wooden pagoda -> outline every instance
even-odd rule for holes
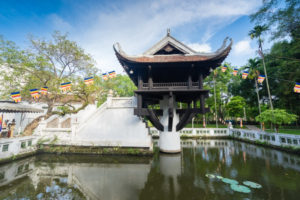
[[[172,37],[168,31],[166,36],[148,50],[139,56],[129,56],[123,51],[117,42],[114,46],[114,50],[119,61],[128,75],[138,88],[135,92],[137,96],[138,107],[133,111],[135,115],[142,117],[147,117],[156,128],[161,131],[166,131],[163,124],[161,123],[160,118],[163,114],[163,109],[153,109],[166,95],[169,101],[168,110],[168,131],[172,131],[174,112],[179,115],[179,121],[176,125],[176,131],[181,130],[192,118],[195,114],[199,113],[203,114],[209,111],[205,106],[205,100],[208,96],[208,90],[203,89],[203,80],[210,74],[211,70],[219,66],[230,52],[232,44],[232,39],[227,46],[228,37],[225,39],[222,46],[214,53],[199,53]],[[180,102],[187,103],[188,107],[184,109],[178,108],[174,109],[174,102]],[[200,101],[200,107],[197,107],[197,101]]]

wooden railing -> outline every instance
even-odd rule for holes
[[[152,89],[153,87],[153,89],[168,88],[180,88],[184,89],[189,87],[188,82],[173,82],[169,83],[153,83]],[[148,83],[143,83],[142,88],[149,88],[150,86],[150,84]],[[192,87],[199,87],[199,83],[197,82],[192,82]]]

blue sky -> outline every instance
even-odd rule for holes
[[[165,36],[167,28],[171,28],[171,35],[198,51],[214,51],[220,47],[225,37],[229,35],[234,41],[234,46],[226,61],[235,66],[243,66],[249,58],[255,56],[256,42],[249,39],[248,33],[254,25],[250,21],[248,15],[256,11],[261,6],[261,0],[214,0],[210,1],[204,0],[142,0],[123,1],[69,0],[0,0],[0,34],[7,40],[12,40],[19,46],[23,48],[29,48],[28,39],[29,34],[42,38],[49,38],[55,29],[64,33],[68,31],[70,39],[75,41],[94,57],[99,68],[103,71],[108,71],[114,69],[118,72],[123,72],[114,54],[112,47],[113,43],[119,42],[127,54],[140,54]]]

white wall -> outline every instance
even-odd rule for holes
[[[136,101],[135,97],[126,97],[118,98],[108,97],[107,101],[98,108],[94,105],[90,105],[83,110],[76,114],[63,117],[55,116],[41,122],[38,128],[36,130],[34,134],[43,137],[52,137],[57,136],[59,140],[57,144],[71,145],[96,146],[108,146],[131,147],[139,147],[152,149],[152,138],[145,123],[141,119],[134,115],[134,109],[136,106]],[[67,118],[71,118],[71,128],[61,128],[60,123]],[[56,118],[58,118],[59,123],[57,127],[53,128],[47,128],[47,123]]]
[[[104,107],[98,109],[101,112],[95,112],[91,117],[87,118],[88,120],[83,122],[83,124],[79,124],[80,129],[77,129],[75,134],[73,137],[73,142],[80,142],[89,143],[92,145],[108,146],[137,147],[148,147],[148,148],[152,146],[152,137],[148,134],[148,130],[142,120],[133,114],[133,110],[136,106],[136,101],[134,97],[126,98],[115,98],[109,97]]]
[[[0,141],[0,159],[8,158],[13,156],[20,155],[26,153],[32,152],[36,150],[37,137],[33,136],[24,136],[26,137],[10,138],[1,138]],[[25,143],[25,147],[23,149],[21,146],[22,143]],[[6,148],[8,144],[8,149],[9,150],[5,151],[5,146]],[[31,140],[31,146],[27,145],[30,143]]]

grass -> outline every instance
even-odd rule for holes
[[[289,134],[300,135],[300,129],[279,129],[279,133],[285,134]],[[273,133],[276,131],[269,129],[267,129],[264,131]]]

